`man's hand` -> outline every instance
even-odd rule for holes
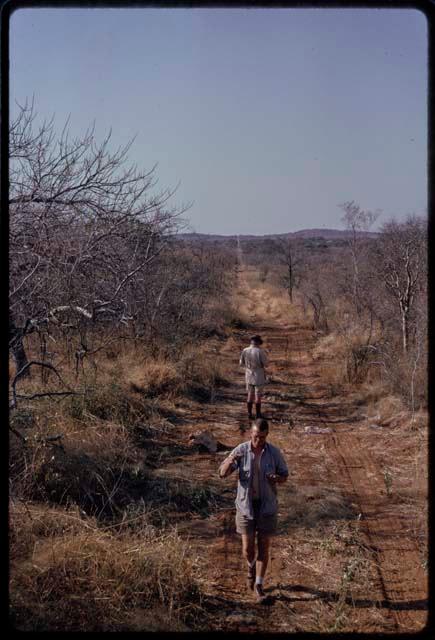
[[[242,458],[242,454],[238,452],[238,454],[229,455],[223,462],[219,470],[219,474],[221,478],[224,478],[232,472],[231,465],[235,463],[236,465],[241,458]]]
[[[282,476],[277,474],[271,473],[267,474],[266,473],[266,477],[271,484],[279,484],[285,482],[287,478],[287,476]]]
[[[271,484],[276,484],[278,476],[277,475],[272,473],[268,473],[267,475],[266,473],[266,477]]]

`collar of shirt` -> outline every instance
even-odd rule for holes
[[[255,451],[253,449],[252,443],[250,440],[249,445],[249,451],[255,455]],[[268,447],[268,443],[266,442],[263,448],[261,449],[259,453],[261,454],[266,451],[267,447]]]

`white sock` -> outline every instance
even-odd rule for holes
[[[257,576],[256,579],[255,584],[259,584],[262,585],[264,580],[264,578],[260,576]]]
[[[256,559],[255,559],[251,562],[248,561],[248,566],[251,568],[255,565],[256,561]]]

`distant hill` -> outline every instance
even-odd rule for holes
[[[241,234],[239,235],[224,235],[196,233],[183,233],[178,235],[178,237],[187,241],[214,241],[214,242],[234,240],[255,240],[281,238],[301,238],[308,239],[313,238],[336,239],[344,239],[351,235],[350,231],[325,228],[303,229],[295,232],[291,232],[280,234],[254,235]],[[358,237],[376,238],[379,234],[375,232],[358,232]]]
[[[328,229],[305,229],[293,233],[285,234],[284,235],[307,238],[320,237],[327,239],[348,238],[352,233],[346,230]],[[380,234],[376,232],[357,232],[358,237],[376,237]]]

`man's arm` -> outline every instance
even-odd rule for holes
[[[276,453],[275,469],[275,473],[270,474],[267,476],[269,481],[274,484],[281,484],[286,482],[289,474],[287,465],[284,458],[279,450],[277,450]]]
[[[263,349],[261,349],[260,352],[260,357],[261,363],[264,368],[268,365],[269,361],[268,355],[266,351]]]
[[[239,461],[241,456],[241,454],[234,451],[226,458],[225,458],[219,468],[219,477],[224,478],[231,474],[238,466]]]

